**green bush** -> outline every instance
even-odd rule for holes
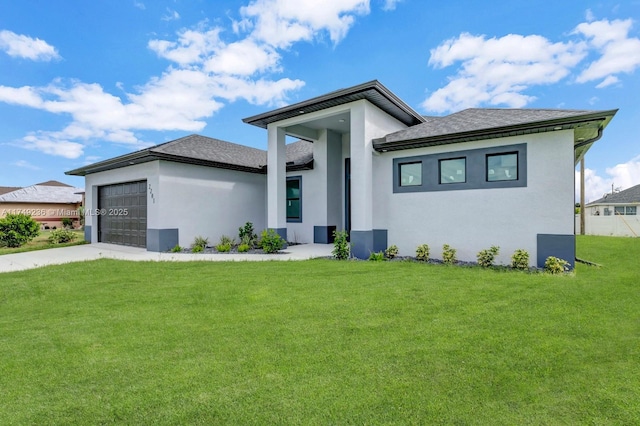
[[[76,239],[77,235],[73,231],[66,229],[58,229],[50,232],[50,234],[48,238],[48,242],[52,244],[59,244],[71,242]]]
[[[197,236],[194,241],[191,247],[193,252],[202,252],[206,248],[209,243],[209,239],[201,236]],[[201,249],[196,251],[196,248],[200,248]]]
[[[240,244],[237,249],[239,253],[244,253],[249,251],[250,247],[250,245],[248,244]]]
[[[334,241],[334,249],[332,250],[332,254],[335,259],[341,260],[345,260],[349,258],[350,254],[350,245],[348,241],[348,233],[345,231],[333,231]]]
[[[200,253],[204,251],[204,247],[199,245],[193,245],[191,249],[192,253]]]
[[[12,248],[20,247],[34,238],[39,235],[39,231],[40,225],[31,216],[19,213],[21,214],[7,214],[4,218],[0,219],[0,244]]]
[[[216,250],[219,252],[230,252],[232,246],[230,245],[232,244],[225,243],[221,243],[216,246]]]
[[[427,244],[423,244],[419,246],[418,246],[416,250],[416,256],[417,260],[423,261],[427,262],[429,258],[429,254],[430,250],[428,245]]]
[[[72,228],[73,224],[73,220],[71,218],[65,217],[66,218],[62,218],[61,221],[63,225],[64,228]]]
[[[384,252],[380,251],[381,252],[372,252],[369,257],[368,260],[371,261],[377,261],[375,262],[383,261],[385,260],[385,256]]]
[[[545,261],[544,268],[545,272],[552,274],[561,274],[569,271],[570,264],[566,260],[558,258],[553,256],[549,256]]]
[[[529,254],[526,250],[522,249],[517,249],[511,257],[511,267],[518,270],[529,270]]]
[[[273,229],[263,230],[261,237],[261,247],[265,253],[275,253],[282,249],[284,245],[284,241],[280,235]]]
[[[488,249],[482,250],[477,254],[477,260],[478,264],[482,267],[488,268],[494,265],[495,258],[499,252],[499,246],[492,246]]]
[[[250,222],[246,222],[244,226],[239,227],[239,239],[242,244],[246,244],[252,246],[256,244],[257,240],[257,236],[254,232],[253,224]]]
[[[235,240],[231,237],[229,237],[224,235],[223,234],[220,238],[218,245],[228,245],[231,247],[235,244]]]
[[[395,258],[398,254],[399,250],[397,246],[395,245],[391,245],[386,249],[384,253],[386,258],[391,259]]]
[[[176,253],[180,252],[184,249],[179,245],[177,243],[171,250],[171,252]]]
[[[448,244],[444,244],[443,246],[442,259],[443,263],[448,264],[455,264],[457,261],[456,254],[457,250],[452,248]]]

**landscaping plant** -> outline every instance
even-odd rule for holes
[[[202,237],[203,236],[200,236],[196,237],[191,247],[193,252],[202,252],[207,246],[209,242],[208,238]]]
[[[348,241],[348,233],[345,231],[334,231],[333,235],[334,237],[334,248],[332,252],[334,258],[340,260],[345,260],[349,258],[350,254],[350,245]]]
[[[379,252],[371,252],[371,253],[368,259],[369,261],[373,261],[380,262],[385,260],[385,253],[381,251]]]
[[[239,227],[239,239],[241,242],[241,244],[246,244],[250,246],[254,246],[257,240],[257,236],[254,232],[254,230],[252,222],[246,222],[244,226]]]
[[[529,270],[529,254],[526,250],[522,249],[517,249],[511,257],[511,267],[515,269],[522,270]]]
[[[487,268],[493,266],[496,257],[499,252],[499,246],[491,246],[491,248],[482,250],[477,254],[477,261],[480,266]]]
[[[428,244],[423,244],[419,246],[418,246],[416,250],[416,259],[422,261],[428,261],[429,258],[429,254],[430,250]]]
[[[395,245],[391,245],[385,250],[384,254],[386,258],[391,259],[395,258],[398,254],[399,250],[397,246]]]
[[[561,274],[569,271],[570,264],[566,260],[558,258],[553,256],[549,256],[545,261],[544,268],[545,272],[552,274]]]
[[[282,249],[284,245],[284,241],[280,235],[273,229],[263,230],[261,237],[261,247],[265,253],[271,254],[277,252]]]
[[[77,238],[77,234],[72,231],[67,229],[59,229],[51,231],[48,238],[48,242],[52,244],[59,244],[71,242]]]
[[[443,246],[442,259],[443,263],[448,264],[455,264],[457,261],[456,254],[457,250],[452,248],[448,244],[444,244]]]
[[[30,241],[39,235],[40,225],[30,215],[20,214],[7,214],[4,218],[0,219],[0,244],[12,248],[19,247]]]

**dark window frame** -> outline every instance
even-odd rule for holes
[[[467,164],[466,157],[462,156],[457,157],[439,159],[438,164],[439,184],[444,185],[462,184],[467,182],[467,172],[466,174]],[[453,161],[456,160],[464,160],[464,181],[444,181],[443,183],[442,176],[442,163],[448,161]]]
[[[492,154],[488,154],[485,156],[486,160],[485,167],[485,177],[486,181],[491,183],[498,182],[502,182],[517,181],[519,177],[520,173],[519,174],[520,168],[520,159],[517,151],[513,151],[511,152],[504,152]],[[507,179],[489,180],[489,159],[492,157],[506,156],[507,155],[516,155],[516,178],[512,179]]]
[[[408,187],[417,187],[422,186],[423,182],[423,165],[422,161],[411,161],[409,162],[399,163],[397,168],[398,176],[398,181],[400,185],[401,186],[405,188]],[[419,163],[420,167],[420,183],[418,184],[411,184],[403,185],[402,182],[402,167],[405,166],[410,165],[414,165]]]

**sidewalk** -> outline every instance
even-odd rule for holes
[[[331,256],[333,245],[323,244],[303,244],[291,246],[277,254],[201,254],[179,253],[165,253],[149,252],[145,249],[101,243],[90,244],[4,255],[0,256],[0,273],[24,270],[50,265],[93,260],[104,258],[134,261],[266,261],[307,260],[313,258]]]

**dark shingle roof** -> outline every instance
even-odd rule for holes
[[[515,135],[574,128],[576,140],[585,140],[597,136],[599,128],[606,126],[617,110],[605,111],[538,109],[487,109],[471,108],[443,117],[424,117],[427,122],[392,133],[374,141],[374,148],[383,151],[444,144]]]
[[[58,181],[52,180],[51,180],[44,182],[35,184],[35,185],[42,186],[53,186],[66,187],[70,187],[72,186]]]
[[[111,159],[66,172],[66,174],[84,176],[89,174],[156,160],[163,160],[258,173],[266,173],[267,155],[266,151],[199,135],[191,135],[178,139]],[[287,157],[288,169],[294,168],[298,170],[312,167],[312,143],[300,141],[287,145]]]
[[[640,203],[640,184],[616,193],[611,194],[607,194],[602,198],[587,204],[587,206],[591,205],[602,204],[621,204]]]
[[[21,189],[21,187],[8,187],[0,186],[0,195],[6,194],[7,193],[12,192],[16,190]]]

